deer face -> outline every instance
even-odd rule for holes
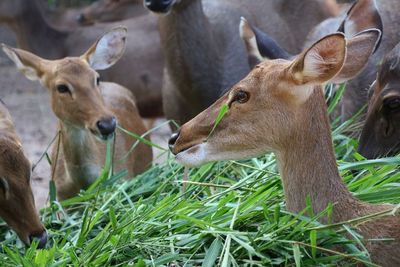
[[[369,107],[366,122],[363,129],[360,141],[359,152],[367,158],[375,158],[381,156],[391,156],[397,154],[400,150],[400,43],[385,57],[382,64],[379,69],[378,75],[376,80],[370,89],[370,96]]]
[[[106,139],[114,133],[117,122],[113,114],[108,110],[104,104],[100,89],[99,76],[95,70],[105,69],[111,66],[121,57],[125,47],[126,33],[126,28],[117,28],[102,36],[82,57],[68,58],[53,61],[41,59],[37,56],[25,51],[4,46],[3,49],[6,53],[14,62],[19,70],[25,74],[29,79],[38,80],[47,88],[51,97],[51,102],[53,110],[57,117],[65,124],[79,128],[87,129],[94,134],[102,139]]]
[[[182,0],[144,0],[144,4],[146,8],[147,8],[151,11],[157,13],[163,13],[165,14],[169,12],[175,4],[180,2]]]
[[[35,239],[39,239],[39,248],[43,248],[47,241],[47,234],[45,229],[40,220],[36,210],[33,196],[30,184],[31,173],[30,168],[30,163],[25,156],[20,145],[15,144],[7,141],[0,141],[0,217],[4,219],[7,223],[17,234],[22,241],[28,245]]]
[[[120,19],[120,14],[124,12],[129,5],[132,5],[132,0],[101,0],[103,1],[98,1],[83,9],[82,13],[78,15],[77,20],[82,25],[87,25],[95,23],[97,21],[107,22],[108,21],[115,21]]]
[[[343,66],[346,53],[346,42],[343,34],[336,34],[327,37],[291,61],[285,60],[274,60],[261,63],[243,80],[234,86],[229,92],[210,107],[189,122],[182,126],[179,135],[175,135],[170,141],[170,146],[178,161],[187,166],[196,166],[211,161],[248,158],[263,154],[268,151],[279,152],[301,127],[298,122],[302,107],[306,104],[316,85],[321,84],[335,76]],[[216,117],[223,104],[229,105],[229,110],[213,133],[209,136]]]

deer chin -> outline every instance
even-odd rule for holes
[[[209,157],[209,153],[208,144],[206,143],[202,143],[193,146],[183,151],[179,152],[176,156],[177,161],[181,164],[186,167],[197,167],[209,162],[210,162]]]

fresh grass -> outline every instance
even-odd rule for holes
[[[172,156],[162,164],[156,165],[131,181],[125,181],[126,171],[112,173],[110,148],[105,167],[97,183],[78,196],[60,203],[55,201],[47,208],[42,210],[41,217],[49,232],[50,240],[46,250],[36,250],[34,245],[27,249],[4,223],[0,225],[0,239],[4,240],[0,247],[0,266],[205,266],[335,266],[339,264],[346,266],[362,263],[370,265],[368,255],[362,245],[362,237],[351,228],[357,220],[337,224],[323,225],[317,221],[322,215],[330,218],[332,210],[330,206],[323,213],[312,215],[311,204],[303,213],[293,214],[286,211],[281,183],[274,156],[269,154],[259,158],[246,161],[231,161],[208,164],[199,168],[189,170],[189,180],[186,184],[186,190],[181,192],[184,168],[175,162]],[[372,161],[367,161],[355,152],[356,141],[343,135],[353,125],[352,121],[341,124],[336,120],[333,127],[335,148],[341,173],[350,190],[360,199],[373,203],[400,203],[400,175],[398,171],[400,158],[390,158]],[[339,101],[332,93],[330,109]]]

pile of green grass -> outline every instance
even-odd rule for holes
[[[321,214],[312,215],[312,202],[302,214],[292,214],[286,211],[282,187],[274,156],[270,155],[246,161],[233,161],[208,164],[203,167],[189,170],[186,191],[181,190],[186,171],[171,157],[163,164],[153,167],[133,180],[125,181],[126,172],[112,174],[109,154],[104,170],[97,183],[77,197],[60,203],[55,200],[52,186],[51,195],[52,205],[42,211],[42,219],[49,232],[50,240],[46,250],[36,250],[35,245],[26,249],[11,230],[3,223],[0,227],[0,240],[4,240],[0,248],[1,266],[290,266],[331,266],[364,263],[369,264],[368,252],[362,247],[362,237],[352,230],[353,226],[362,221],[376,218],[363,218],[338,224],[323,225],[317,221],[322,216],[330,217],[331,206]],[[388,158],[368,162],[355,152],[356,141],[345,136],[343,132],[348,130],[351,122],[343,124],[335,122],[333,128],[335,147],[341,173],[350,190],[360,199],[374,203],[400,203],[400,176],[398,172],[399,158]],[[336,104],[341,94],[331,98],[331,107]]]

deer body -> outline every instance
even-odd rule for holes
[[[79,27],[72,31],[62,31],[55,28],[46,21],[37,1],[17,0],[19,1],[7,0],[0,3],[0,22],[7,23],[16,34],[18,47],[32,52],[40,56],[51,59],[60,58],[68,56],[77,56],[84,52],[85,48],[91,45],[104,31],[120,25],[125,25],[129,29],[127,37],[131,41],[126,50],[125,55],[115,66],[100,73],[103,79],[112,82],[117,82],[131,90],[137,100],[137,104],[141,115],[147,117],[153,117],[162,115],[162,104],[161,93],[163,65],[163,59],[159,41],[156,18],[149,15],[142,16],[116,23],[97,24],[86,27]]]
[[[23,151],[21,142],[16,132],[10,114],[5,106],[1,101],[0,106],[0,217],[5,220],[8,225],[13,229],[24,243],[29,245],[34,239],[39,239],[39,248],[43,248],[47,241],[47,234],[45,229],[41,222],[38,214],[36,210],[32,190],[30,185],[31,167],[30,163]]]
[[[299,212],[306,208],[306,200],[310,195],[314,211],[321,212],[331,203],[333,204],[333,222],[339,222],[383,211],[390,211],[395,207],[391,205],[372,205],[358,200],[348,191],[339,174],[333,149],[328,118],[322,85],[327,82],[348,81],[363,68],[380,39],[380,31],[375,29],[362,32],[350,39],[345,39],[344,35],[338,33],[326,36],[291,60],[271,60],[263,62],[255,67],[248,76],[238,83],[215,103],[183,126],[178,133],[173,135],[169,142],[170,147],[179,162],[187,166],[198,166],[207,162],[219,160],[248,158],[261,155],[270,150],[276,155],[283,184],[287,209],[293,212]],[[371,256],[372,261],[383,266],[398,266],[400,262],[400,215],[396,214],[378,218],[358,225],[357,229],[365,237],[365,244]],[[209,135],[222,104],[229,105],[229,110],[210,136]],[[378,241],[382,238],[388,238],[392,241]]]
[[[241,16],[248,15],[250,19],[270,30],[273,35],[284,42],[286,48],[291,51],[299,50],[299,40],[304,39],[303,35],[326,16],[323,11],[317,12],[322,9],[314,0],[306,4],[300,4],[289,1],[261,1],[255,0],[246,2],[240,1],[210,1],[192,0],[172,1],[162,9],[161,0],[145,0],[146,6],[153,11],[169,13],[159,18],[161,42],[166,60],[166,80],[163,90],[164,109],[167,117],[183,123],[193,117],[218,98],[225,89],[230,87],[249,72],[249,68],[246,63],[246,56],[243,44],[240,41],[237,26]],[[301,20],[299,15],[305,13],[312,14],[307,21]]]
[[[56,166],[52,169],[59,199],[65,199],[76,195],[80,190],[88,187],[98,177],[105,162],[105,140],[109,140],[116,130],[117,123],[127,130],[140,135],[144,134],[146,130],[137,110],[133,95],[125,88],[117,84],[101,82],[95,69],[100,70],[110,67],[121,57],[125,47],[126,35],[126,28],[117,28],[107,33],[94,44],[86,53],[79,57],[69,57],[58,60],[46,60],[23,50],[15,49],[4,46],[4,51],[14,62],[19,70],[25,74],[29,79],[38,80],[48,89],[51,99],[51,106],[59,121],[59,139],[52,151],[52,159]],[[152,160],[152,153],[151,148],[141,143],[133,149],[136,140],[120,132],[115,132],[115,145],[113,158],[116,171],[127,169],[130,177],[144,171],[150,164]]]

